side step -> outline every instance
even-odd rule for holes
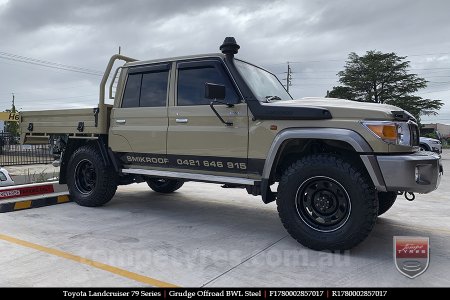
[[[174,178],[187,179],[193,181],[205,182],[222,183],[236,184],[243,185],[248,185],[253,186],[257,181],[253,179],[234,177],[221,176],[201,174],[188,173],[165,171],[154,170],[136,169],[121,169],[122,173],[144,175],[157,177],[170,178]]]

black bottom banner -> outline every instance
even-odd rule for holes
[[[312,298],[364,297],[412,297],[429,295],[427,288],[1,288],[5,295],[8,295],[10,291],[15,297],[26,296],[37,298],[41,296],[55,296],[60,298],[81,299],[89,297],[112,297],[116,298],[129,297],[141,297],[159,299],[184,299],[225,297],[234,298],[261,299],[273,299],[282,297],[295,298],[293,297]],[[444,288],[440,289],[434,289],[435,293],[444,292]]]

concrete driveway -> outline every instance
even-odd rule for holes
[[[164,286],[168,285],[185,286],[328,286],[450,286],[450,178],[445,174],[437,191],[427,195],[417,195],[415,202],[408,202],[401,196],[392,209],[378,219],[376,227],[367,240],[355,249],[342,253],[316,252],[303,247],[287,235],[278,218],[275,204],[264,205],[259,198],[248,195],[244,190],[224,189],[217,185],[200,183],[186,183],[179,191],[169,195],[156,194],[143,184],[120,187],[114,199],[102,208],[87,208],[71,203],[22,211],[0,214],[0,286]],[[408,279],[397,271],[393,262],[392,240],[394,235],[422,236],[431,238],[430,265],[425,273],[414,279]],[[450,150],[443,154],[444,171],[450,171]]]

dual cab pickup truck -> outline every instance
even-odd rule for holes
[[[273,73],[236,57],[239,47],[234,38],[226,38],[220,48],[222,53],[140,61],[120,55],[114,55],[109,62],[101,83],[99,105],[94,108],[67,110],[23,112],[21,116],[21,142],[33,144],[52,142],[60,155],[60,182],[68,184],[71,198],[81,206],[100,206],[110,201],[119,185],[146,181],[152,190],[162,193],[176,192],[187,181],[222,183],[226,187],[245,188],[249,194],[262,197],[264,203],[276,201],[281,221],[292,237],[305,246],[319,250],[327,249],[340,250],[352,248],[366,238],[371,231],[378,216],[386,212],[393,204],[399,192],[428,193],[436,189],[443,171],[438,155],[419,150],[419,129],[413,116],[399,107],[334,99],[307,98],[294,100]],[[116,59],[126,61],[112,77],[113,81],[120,73],[114,98],[111,83],[108,90],[114,105],[105,104],[105,87]]]

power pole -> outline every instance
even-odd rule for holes
[[[13,91],[12,96],[12,104],[11,111],[12,113],[16,113],[15,102],[15,95]]]
[[[289,62],[287,62],[287,66],[288,68],[286,73],[285,71],[286,75],[286,79],[285,77],[286,83],[286,89],[288,93],[289,91],[289,87],[292,86],[292,70],[290,66]]]
[[[11,110],[5,110],[10,113],[9,118],[9,122],[5,122],[5,127],[4,132],[8,132],[14,135],[14,136],[18,136],[19,134],[19,123],[15,121],[15,115],[16,111],[15,104],[15,95],[13,91],[12,94],[12,105]]]

